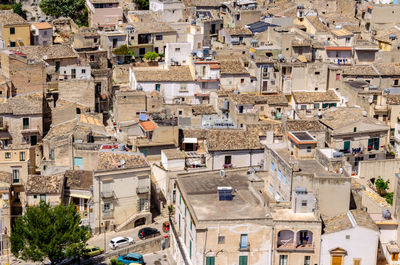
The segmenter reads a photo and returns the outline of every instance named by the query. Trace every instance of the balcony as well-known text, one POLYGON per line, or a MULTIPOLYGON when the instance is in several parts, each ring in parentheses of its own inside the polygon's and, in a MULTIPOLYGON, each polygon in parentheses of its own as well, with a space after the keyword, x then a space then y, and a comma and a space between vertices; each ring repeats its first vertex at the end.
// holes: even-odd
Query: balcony
POLYGON ((374 109, 375 114, 387 114, 388 112, 388 106, 384 106, 376 105, 375 104, 374 109))
POLYGON ((136 189, 136 193, 139 194, 144 194, 149 192, 150 191, 150 187, 148 186, 144 186, 140 187, 137 187, 136 189))
POLYGON ((40 130, 39 125, 38 124, 35 128, 35 126, 26 125, 22 125, 21 128, 21 133, 26 134, 39 134, 40 130))
POLYGON ((101 192, 101 197, 104 199, 112 199, 116 197, 115 193, 113 192, 115 191, 107 191, 105 192, 101 192))
POLYGON ((223 165, 224 169, 228 168, 232 168, 232 164, 225 164, 223 165))
POLYGON ((313 241, 313 234, 311 231, 305 230, 299 231, 296 235, 296 239, 294 232, 289 230, 282 230, 278 232, 277 245, 277 251, 303 251, 301 252, 308 251, 312 251, 314 250, 313 241))
POLYGON ((239 251, 250 251, 250 242, 246 242, 248 243, 246 244, 239 243, 239 251))
POLYGON ((108 211, 103 211, 103 219, 113 219, 114 217, 114 211, 112 210, 106 210, 108 211))

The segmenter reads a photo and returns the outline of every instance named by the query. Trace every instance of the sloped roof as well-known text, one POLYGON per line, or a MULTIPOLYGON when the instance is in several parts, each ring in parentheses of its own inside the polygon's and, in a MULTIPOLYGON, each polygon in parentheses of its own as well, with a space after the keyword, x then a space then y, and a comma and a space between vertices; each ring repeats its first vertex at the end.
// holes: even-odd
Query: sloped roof
POLYGON ((351 211, 329 218, 323 221, 325 225, 324 232, 325 234, 332 233, 350 229, 355 226, 359 226, 370 229, 376 231, 380 231, 375 223, 371 218, 367 212, 360 210, 351 210, 351 211), (350 214, 354 219, 356 224, 353 224, 349 217, 350 214))
POLYGON ((239 60, 221 60, 220 63, 221 68, 220 73, 221 75, 226 74, 238 74, 242 75, 244 74, 249 75, 248 71, 246 69, 239 60))
POLYGON ((319 102, 339 102, 339 98, 337 94, 332 90, 329 90, 325 92, 292 92, 292 94, 296 103, 301 104, 319 102))
POLYGON ((6 26, 13 25, 28 25, 28 22, 16 13, 6 10, 2 11, 0 11, 0 23, 6 26))
POLYGON ((64 176, 63 174, 59 174, 57 175, 44 176, 40 175, 29 175, 28 178, 26 185, 26 193, 29 194, 61 194, 63 190, 63 186, 64 176))
POLYGON ((325 129, 321 123, 317 120, 288 120, 287 119, 286 124, 287 131, 299 131, 318 132, 325 132, 325 129))
POLYGON ((97 168, 96 169, 97 171, 101 171, 119 169, 126 168, 124 169, 129 169, 142 168, 149 167, 149 165, 143 154, 133 153, 121 151, 116 151, 103 150, 99 151, 97 168), (121 163, 123 160, 123 166, 121 163))
POLYGON ((168 69, 161 69, 156 67, 136 68, 132 68, 136 79, 139 82, 190 82, 194 80, 192 75, 188 66, 172 66, 168 69))
POLYGON ((157 129, 157 125, 152 121, 150 120, 148 121, 140 122, 140 126, 144 131, 149 132, 147 131, 152 131, 156 129, 157 129))
POLYGON ((256 150, 263 149, 263 146, 260 144, 259 139, 255 134, 252 134, 244 130, 238 129, 225 129, 221 130, 209 130, 207 138, 207 147, 208 151, 218 151, 241 150, 256 150))
POLYGON ((9 99, 4 103, 0 104, 0 113, 2 114, 25 115, 42 114, 43 102, 43 94, 40 92, 30 93, 26 94, 18 95, 9 99))
POLYGON ((71 46, 72 45, 66 44, 59 44, 61 45, 37 46, 27 46, 13 47, 8 49, 10 50, 20 52, 26 55, 28 59, 39 60, 46 60, 64 58, 70 58, 77 57, 77 55, 71 46))
POLYGON ((82 170, 67 170, 65 173, 66 182, 65 186, 68 188, 73 189, 88 190, 91 188, 89 187, 93 185, 93 173, 92 171, 82 170))
POLYGON ((203 115, 217 114, 216 110, 214 109, 213 105, 209 105, 197 104, 192 106, 192 113, 194 116, 203 115))

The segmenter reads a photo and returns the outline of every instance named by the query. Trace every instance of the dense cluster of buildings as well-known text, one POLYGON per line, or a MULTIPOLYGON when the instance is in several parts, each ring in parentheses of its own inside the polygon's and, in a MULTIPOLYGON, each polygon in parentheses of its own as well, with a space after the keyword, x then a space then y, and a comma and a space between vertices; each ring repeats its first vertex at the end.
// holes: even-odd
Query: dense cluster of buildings
POLYGON ((82 225, 88 226, 94 234, 106 231, 121 231, 153 222, 154 215, 169 216, 171 223, 171 253, 177 264, 230 265, 264 264, 273 265, 351 265, 400 264, 400 157, 400 6, 398 1, 332 0, 294 1, 232 0, 150 0, 149 10, 137 10, 133 2, 114 0, 86 0, 90 27, 78 27, 70 18, 40 19, 29 13, 29 22, 11 11, 0 11, 0 213, 3 238, 7 238, 17 217, 23 215, 26 207, 44 202, 52 204, 74 203, 82 218, 82 225), (386 182, 387 188, 381 189, 378 183, 386 182))

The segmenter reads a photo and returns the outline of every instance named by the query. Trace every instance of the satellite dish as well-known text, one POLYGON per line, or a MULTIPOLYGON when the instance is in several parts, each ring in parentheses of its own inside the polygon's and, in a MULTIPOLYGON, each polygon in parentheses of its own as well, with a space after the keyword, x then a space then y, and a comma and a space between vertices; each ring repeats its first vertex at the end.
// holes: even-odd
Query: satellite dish
POLYGON ((120 164, 123 165, 124 165, 126 161, 124 161, 126 160, 122 158, 120 161, 120 164))
POLYGON ((201 51, 199 51, 196 53, 197 57, 202 58, 203 56, 203 52, 201 51))

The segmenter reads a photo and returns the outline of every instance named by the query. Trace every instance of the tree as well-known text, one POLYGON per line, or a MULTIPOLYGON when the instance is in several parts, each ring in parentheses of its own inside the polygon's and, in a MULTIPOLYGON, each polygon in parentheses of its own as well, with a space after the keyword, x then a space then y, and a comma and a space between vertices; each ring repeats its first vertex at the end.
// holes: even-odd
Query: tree
POLYGON ((50 261, 54 265, 56 261, 64 258, 73 256, 80 257, 87 240, 88 240, 88 233, 87 229, 79 226, 80 220, 80 216, 74 205, 65 206, 62 204, 53 207, 43 202, 38 206, 28 206, 24 215, 17 219, 10 236, 11 246, 11 252, 17 257, 26 261, 29 260, 36 262, 42 262, 47 257, 50 261))
POLYGON ((41 0, 39 6, 44 13, 51 16, 56 17, 69 17, 73 19, 79 26, 86 26, 87 22, 88 12, 85 6, 85 0, 41 0))
POLYGON ((155 52, 147 52, 144 56, 145 59, 147 60, 154 61, 159 55, 155 52))
POLYGON ((14 13, 15 13, 19 15, 26 18, 25 12, 22 9, 22 2, 18 2, 20 3, 15 3, 12 8, 14 13))
POLYGON ((110 260, 110 265, 123 265, 123 263, 114 258, 110 260))
POLYGON ((127 46, 127 45, 123 45, 118 48, 114 49, 114 53, 117 55, 134 56, 133 48, 127 46))
POLYGON ((141 10, 148 10, 149 8, 149 0, 135 0, 135 2, 137 6, 138 9, 141 10))
POLYGON ((386 194, 385 197, 386 202, 390 204, 391 205, 393 205, 393 195, 394 193, 392 192, 390 192, 386 194))
POLYGON ((379 194, 382 195, 386 193, 386 189, 387 191, 389 188, 390 181, 389 180, 385 181, 379 176, 377 180, 375 182, 375 186, 379 194))

